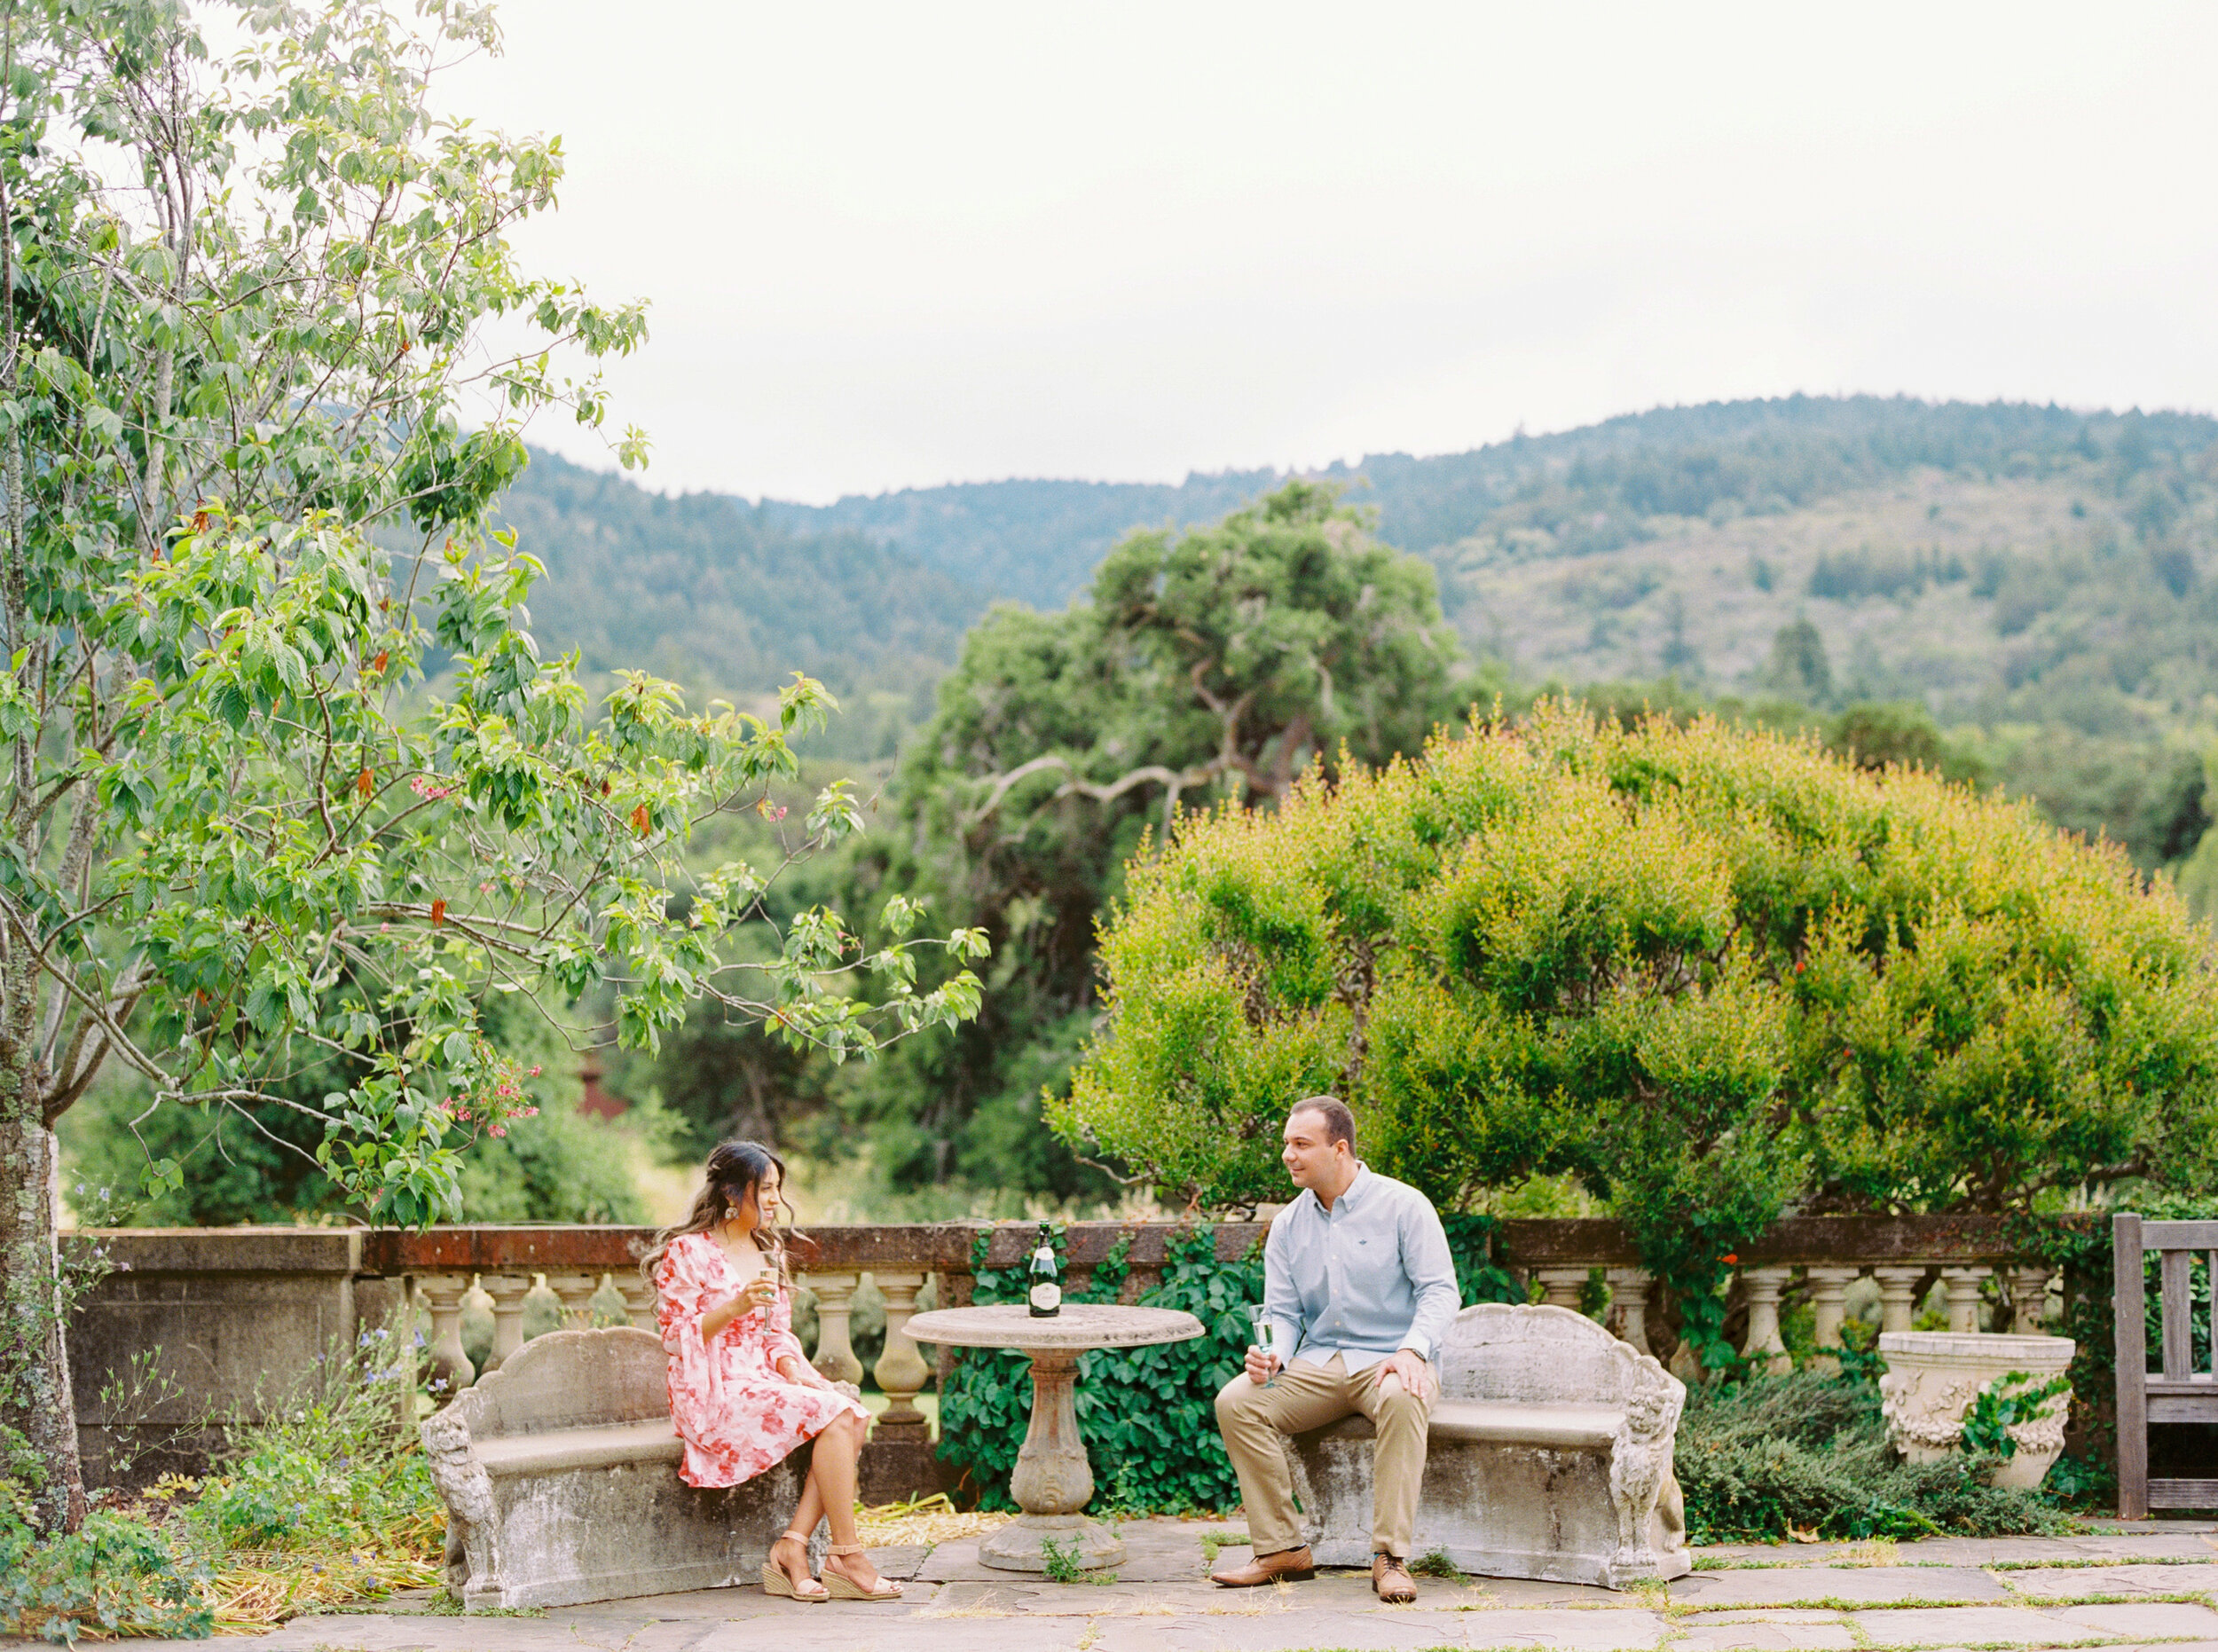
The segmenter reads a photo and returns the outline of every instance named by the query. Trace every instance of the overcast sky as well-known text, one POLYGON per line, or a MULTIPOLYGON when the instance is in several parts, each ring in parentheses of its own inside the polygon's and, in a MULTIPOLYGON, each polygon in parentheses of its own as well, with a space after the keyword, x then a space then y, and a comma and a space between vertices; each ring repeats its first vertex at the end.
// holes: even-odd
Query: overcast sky
MULTIPOLYGON (((2139 4, 1386 5, 762 4, 726 0, 505 0, 506 54, 455 71, 449 98, 484 124, 562 134, 570 168, 560 212, 520 238, 534 268, 652 301, 650 344, 612 374, 617 413, 655 440, 648 484, 821 500, 906 485, 1029 476, 1175 481, 1192 469, 1316 465, 1379 451, 1451 452, 1669 402, 1843 389, 2208 410, 2218 401, 2218 7, 2139 4)), ((533 439, 605 464, 594 440, 546 422, 533 439)))

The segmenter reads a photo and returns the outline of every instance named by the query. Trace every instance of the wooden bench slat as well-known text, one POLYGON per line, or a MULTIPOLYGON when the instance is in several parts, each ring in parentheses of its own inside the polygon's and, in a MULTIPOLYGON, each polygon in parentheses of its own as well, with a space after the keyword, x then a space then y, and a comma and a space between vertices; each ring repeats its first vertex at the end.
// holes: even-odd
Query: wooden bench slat
POLYGON ((2189 1423, 2218 1422, 2218 1392, 2196 1396, 2151 1395, 2148 1401, 2147 1418, 2150 1423, 2189 1423))
POLYGON ((2193 1253, 2188 1251, 2167 1249, 2161 1253, 2161 1342, 2163 1375, 2169 1381, 2186 1379, 2192 1372, 2190 1269, 2193 1253))
POLYGON ((2149 1506, 2163 1508, 2218 1508, 2218 1479, 2175 1478, 2152 1478, 2148 1482, 2149 1506))
POLYGON ((2203 1250, 2218 1249, 2218 1220, 2184 1220, 2161 1221, 2151 1220, 2141 1223, 2143 1249, 2148 1250, 2203 1250))

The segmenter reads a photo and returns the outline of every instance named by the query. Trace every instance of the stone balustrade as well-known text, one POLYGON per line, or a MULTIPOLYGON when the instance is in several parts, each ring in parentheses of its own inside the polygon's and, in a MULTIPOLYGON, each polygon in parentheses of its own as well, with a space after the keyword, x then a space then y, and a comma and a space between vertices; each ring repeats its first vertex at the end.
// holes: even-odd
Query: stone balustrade
MULTIPOLYGON (((114 1230, 101 1236, 119 1270, 90 1297, 71 1330, 72 1372, 90 1457, 101 1459, 110 1432, 160 1430, 161 1420, 113 1418, 102 1396, 139 1349, 160 1348, 179 1390, 250 1394, 271 1388, 270 1353, 305 1364, 309 1349, 388 1323, 411 1302, 420 1308, 434 1378, 460 1390, 481 1375, 466 1344, 465 1324, 492 1327, 484 1368, 493 1369, 536 1336, 563 1326, 655 1323, 652 1290, 637 1271, 650 1231, 612 1226, 468 1226, 415 1231, 275 1229, 114 1230)), ((2016 1254, 2002 1218, 1978 1216, 1787 1218, 1735 1257, 1735 1302, 1746 1304, 1742 1352, 1776 1370, 1789 1365, 1781 1318, 1803 1303, 1812 1310, 1816 1358, 1829 1359, 1852 1311, 1876 1312, 1881 1330, 1909 1330, 1927 1298, 1945 1306, 1948 1329, 2034 1330, 2063 1283, 2016 1254)), ((828 1377, 861 1382, 866 1375, 853 1343, 858 1300, 882 1302, 886 1334, 868 1374, 889 1402, 873 1430, 877 1488, 896 1497, 934 1483, 925 1416, 916 1404, 935 1368, 902 1330, 925 1293, 940 1307, 971 1300, 975 1247, 982 1234, 987 1267, 1019 1267, 1034 1242, 1034 1223, 954 1223, 814 1227, 792 1253, 798 1284, 814 1302, 814 1362, 828 1377)), ((1496 1255, 1537 1300, 1595 1313, 1624 1341, 1653 1353, 1664 1301, 1619 1225, 1608 1220, 1506 1221, 1496 1255)), ((1136 1300, 1160 1281, 1174 1223, 1074 1223, 1065 1233, 1070 1282, 1081 1286, 1122 1244, 1122 1299, 1136 1300)), ((1263 1224, 1231 1221, 1213 1229, 1217 1255, 1236 1260, 1261 1243, 1263 1224)), ((151 1471, 193 1467, 175 1454, 147 1460, 151 1471)))
MULTIPOLYGON (((1908 1330, 1937 1286, 1951 1331, 2037 1329, 2055 1282, 2048 1270, 2015 1262, 1998 1221, 1974 1217, 1789 1219, 1739 1262, 1737 1286, 1747 1310, 1742 1354, 1774 1372, 1792 1368, 1781 1318, 1790 1300, 1811 1304, 1819 1359, 1838 1348, 1860 1279, 1882 1331, 1908 1330)), ((430 1314, 434 1371, 459 1388, 475 1378, 460 1334, 464 1312, 475 1300, 496 1325, 489 1370, 533 1336, 560 1326, 630 1323, 652 1329, 654 1302, 634 1260, 650 1236, 626 1229, 474 1229, 372 1236, 365 1263, 402 1273, 430 1314), (468 1273, 439 1265, 465 1256, 491 1267, 468 1273)), ((928 1279, 947 1306, 968 1300, 971 1246, 983 1223, 949 1223, 816 1229, 796 1281, 814 1297, 818 1327, 813 1362, 828 1378, 861 1382, 865 1373, 850 1336, 854 1297, 868 1282, 884 1297, 888 1335, 870 1373, 890 1401, 881 1426, 922 1440, 924 1418, 913 1404, 932 1370, 901 1331, 928 1279)), ((1652 1282, 1615 1222, 1530 1220, 1503 1224, 1507 1262, 1537 1301, 1577 1310, 1601 1302, 1602 1321, 1620 1338, 1647 1352, 1652 1282)), ((1067 1231, 1072 1272, 1081 1280, 1126 1232, 1134 1235, 1124 1295, 1136 1298, 1160 1278, 1165 1224, 1075 1223, 1067 1231)), ((988 1228, 988 1266, 1019 1263, 1034 1229, 1017 1223, 988 1228)), ((1262 1223, 1231 1223, 1217 1228, 1220 1255, 1236 1257, 1262 1237, 1262 1223)))

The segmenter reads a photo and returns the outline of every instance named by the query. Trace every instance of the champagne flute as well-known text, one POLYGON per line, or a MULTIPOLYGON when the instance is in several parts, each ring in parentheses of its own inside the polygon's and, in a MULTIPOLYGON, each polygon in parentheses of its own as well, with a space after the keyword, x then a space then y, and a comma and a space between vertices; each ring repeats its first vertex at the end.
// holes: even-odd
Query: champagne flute
MULTIPOLYGON (((1277 1357, 1277 1325, 1266 1307, 1253 1304, 1249 1310, 1254 1342, 1266 1356, 1277 1357)), ((1275 1384, 1275 1371, 1262 1386, 1269 1388, 1275 1384)))

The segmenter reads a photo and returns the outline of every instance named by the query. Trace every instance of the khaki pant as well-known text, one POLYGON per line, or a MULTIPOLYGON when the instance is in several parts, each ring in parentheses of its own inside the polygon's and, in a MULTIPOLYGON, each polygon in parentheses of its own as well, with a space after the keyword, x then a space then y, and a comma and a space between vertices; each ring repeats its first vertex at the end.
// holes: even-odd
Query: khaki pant
POLYGON ((1322 1427, 1359 1412, 1372 1421, 1375 1431, 1372 1548, 1407 1560, 1411 1554, 1414 1522, 1426 1459, 1430 1399, 1419 1400, 1378 1365, 1350 1374, 1337 1354, 1326 1366, 1299 1360, 1281 1367, 1270 1387, 1256 1386, 1243 1373, 1222 1388, 1215 1412, 1226 1449, 1239 1480, 1254 1554, 1259 1556, 1302 1546, 1304 1536, 1296 1514, 1282 1437, 1322 1427))

